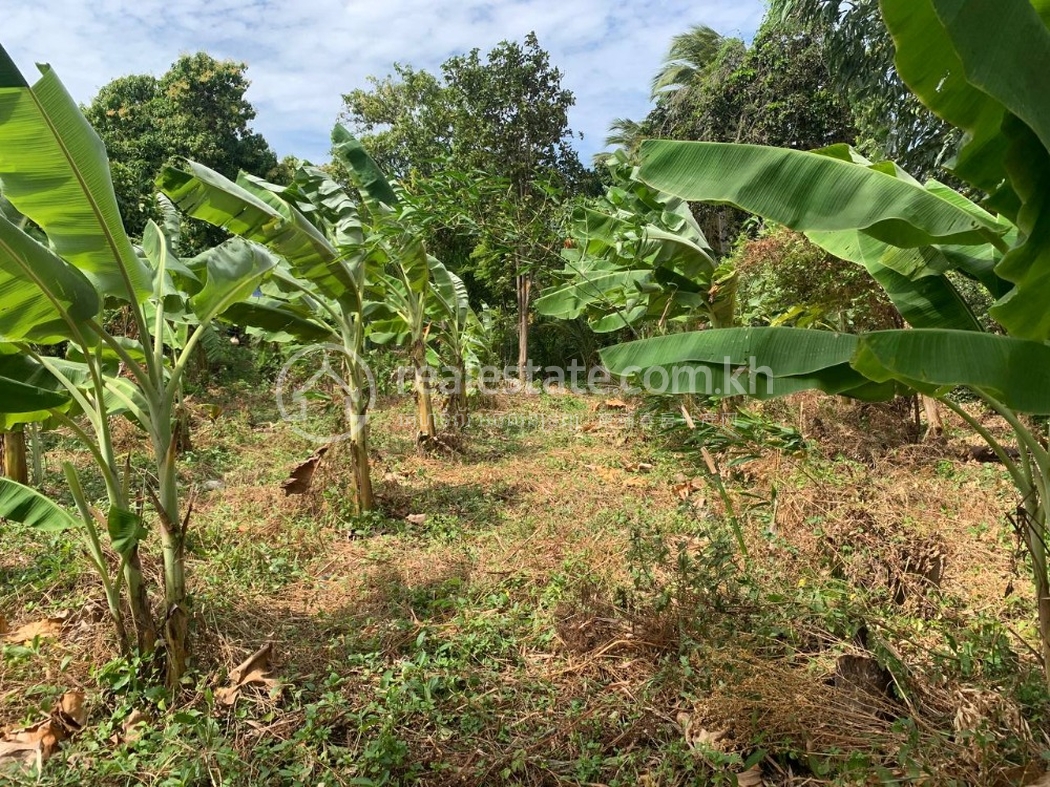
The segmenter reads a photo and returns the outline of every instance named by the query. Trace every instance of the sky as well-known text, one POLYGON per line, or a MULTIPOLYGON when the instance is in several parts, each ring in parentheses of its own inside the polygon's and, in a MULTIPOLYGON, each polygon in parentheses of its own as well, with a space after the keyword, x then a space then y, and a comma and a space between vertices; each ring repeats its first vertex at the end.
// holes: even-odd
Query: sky
POLYGON ((575 143, 585 163, 601 148, 609 123, 616 117, 642 118, 649 110, 649 83, 667 50, 671 37, 700 22, 726 35, 751 39, 762 17, 765 0, 462 0, 453 3, 446 0, 257 0, 0 0, 0 40, 28 80, 35 81, 35 63, 50 63, 77 102, 88 104, 99 88, 116 77, 137 73, 162 74, 180 55, 203 50, 216 57, 246 62, 251 83, 247 96, 258 112, 253 128, 263 134, 280 157, 290 154, 318 163, 328 159, 329 134, 341 108, 341 95, 366 84, 368 75, 386 76, 395 61, 435 72, 446 58, 478 47, 484 54, 501 40, 521 40, 533 30, 577 100, 570 114, 570 126, 585 137, 575 143))

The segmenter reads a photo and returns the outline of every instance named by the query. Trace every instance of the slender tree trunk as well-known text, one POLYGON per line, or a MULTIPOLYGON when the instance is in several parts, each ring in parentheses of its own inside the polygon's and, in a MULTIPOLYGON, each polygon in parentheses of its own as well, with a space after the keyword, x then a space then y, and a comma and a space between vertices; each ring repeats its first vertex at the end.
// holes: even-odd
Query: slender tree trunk
POLYGON ((33 423, 26 426, 27 432, 26 437, 29 447, 31 474, 31 481, 34 487, 38 487, 42 485, 43 481, 43 456, 44 450, 39 423, 33 423))
POLYGON ((3 476, 22 484, 29 483, 25 436, 22 429, 18 429, 2 434, 3 448, 2 454, 3 462, 3 476))
POLYGON ((529 309, 531 290, 531 277, 527 274, 519 274, 516 278, 516 288, 518 315, 518 380, 523 386, 527 381, 527 368, 529 360, 528 344, 529 324, 529 309))
POLYGON ((136 633, 136 639, 139 651, 143 654, 151 653, 155 650, 157 641, 157 632, 144 582, 138 547, 134 546, 130 551, 125 564, 124 575, 128 593, 128 600, 131 610, 136 633))
POLYGON ((940 409, 936 399, 923 395, 921 397, 922 405, 926 415, 928 427, 924 439, 934 439, 939 438, 944 434, 943 424, 940 413, 940 409))
POLYGON ((1020 507, 1018 513, 1023 516, 1023 521, 1018 523, 1025 530, 1024 535, 1032 561, 1033 576, 1036 595, 1039 633, 1044 669, 1044 678, 1050 688, 1050 577, 1048 571, 1045 541, 1047 534, 1047 520, 1045 508, 1036 489, 1032 489, 1026 497, 1024 505, 1020 507))
POLYGON ((359 403, 352 402, 349 418, 349 423, 351 435, 349 442, 351 454, 351 462, 355 485, 357 508, 359 513, 364 513, 375 509, 375 503, 370 471, 370 463, 368 449, 368 434, 366 418, 364 409, 359 407, 359 403))
POLYGON ((453 429, 458 432, 465 427, 469 419, 469 404, 467 396, 467 383, 465 366, 460 358, 456 365, 456 382, 455 387, 450 397, 448 409, 450 423, 453 429))
MULTIPOLYGON (((179 424, 177 420, 169 446, 158 468, 159 484, 158 497, 161 541, 164 567, 164 592, 165 602, 163 626, 167 660, 167 682, 170 688, 176 688, 188 665, 189 651, 189 616, 185 574, 185 531, 188 524, 188 514, 185 520, 181 519, 177 485, 176 464, 179 424)), ((176 418, 182 420, 177 410, 176 418)))
POLYGON ((414 381, 414 387, 417 409, 417 444, 422 446, 435 437, 437 433, 430 386, 427 377, 425 346, 422 340, 416 340, 413 344, 411 354, 413 363, 414 381))

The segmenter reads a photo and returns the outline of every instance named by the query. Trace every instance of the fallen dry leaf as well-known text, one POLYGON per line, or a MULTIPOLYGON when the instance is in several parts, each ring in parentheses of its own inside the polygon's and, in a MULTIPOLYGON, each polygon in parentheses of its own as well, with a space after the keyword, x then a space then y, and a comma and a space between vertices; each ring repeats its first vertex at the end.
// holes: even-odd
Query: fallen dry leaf
POLYGON ((291 471, 289 478, 282 482, 281 486, 286 496, 304 494, 309 490, 316 469, 327 450, 327 446, 321 446, 314 454, 291 471))
POLYGON ((612 409, 628 409, 629 405, 624 401, 617 398, 612 398, 604 401, 605 407, 612 409))
POLYGON ((272 643, 269 641, 229 673, 230 685, 215 690, 215 697, 221 704, 231 706, 236 702, 242 688, 249 685, 261 685, 271 689, 279 685, 278 681, 270 677, 272 650, 272 643))
POLYGON ((28 769, 35 766, 39 771, 45 761, 57 751, 60 743, 81 730, 86 723, 87 719, 83 692, 73 691, 64 694, 52 710, 50 717, 20 730, 5 733, 0 743, 0 769, 28 769))
POLYGON ((142 735, 145 727, 150 721, 149 717, 143 712, 136 708, 132 710, 122 725, 122 732, 119 734, 115 734, 110 738, 111 742, 115 744, 136 742, 142 735))
POLYGON ((0 741, 0 773, 18 770, 28 770, 36 766, 38 772, 43 761, 43 755, 39 743, 4 741, 0 741))
POLYGON ((761 787, 764 783, 760 766, 756 765, 745 771, 736 773, 737 783, 738 787, 761 787))
POLYGON ((11 632, 2 635, 6 641, 21 644, 31 643, 35 638, 57 638, 61 633, 63 622, 62 618, 47 618, 41 620, 28 623, 11 632))
POLYGON ((52 719, 58 723, 71 735, 82 730, 87 721, 87 711, 84 704, 86 700, 82 691, 72 691, 64 693, 58 703, 52 711, 52 719))

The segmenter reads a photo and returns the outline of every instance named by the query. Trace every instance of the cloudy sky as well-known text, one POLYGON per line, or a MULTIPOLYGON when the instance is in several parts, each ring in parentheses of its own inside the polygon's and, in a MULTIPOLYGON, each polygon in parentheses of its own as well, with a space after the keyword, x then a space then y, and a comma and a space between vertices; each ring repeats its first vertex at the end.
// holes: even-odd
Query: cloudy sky
POLYGON ((648 84, 673 35, 698 22, 727 34, 751 39, 761 18, 765 0, 458 0, 305 0, 296 4, 287 0, 91 0, 5 0, 0 41, 30 80, 37 62, 50 62, 78 102, 88 103, 99 88, 113 78, 132 73, 161 74, 181 54, 199 51, 247 62, 252 86, 248 95, 259 115, 254 123, 280 155, 292 154, 318 162, 327 159, 328 135, 341 107, 341 94, 366 85, 367 75, 386 76, 395 61, 435 71, 447 57, 477 47, 486 52, 502 39, 520 40, 533 29, 578 100, 569 121, 585 138, 576 145, 587 161, 600 147, 610 120, 620 116, 640 118, 648 109, 648 84))

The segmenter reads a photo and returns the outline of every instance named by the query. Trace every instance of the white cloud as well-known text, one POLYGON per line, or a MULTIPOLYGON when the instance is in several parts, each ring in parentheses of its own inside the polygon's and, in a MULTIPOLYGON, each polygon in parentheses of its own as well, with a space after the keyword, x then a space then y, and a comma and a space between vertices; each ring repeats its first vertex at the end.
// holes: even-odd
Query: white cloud
POLYGON ((478 47, 484 53, 502 39, 520 40, 533 29, 577 98, 570 125, 586 137, 577 145, 585 161, 600 147, 610 120, 623 116, 639 118, 648 111, 648 85, 673 35, 702 22, 728 35, 752 36, 760 21, 765 0, 641 0, 631 3, 596 0, 518 0, 443 2, 428 0, 312 0, 297 4, 272 0, 185 0, 179 3, 157 0, 96 0, 90 4, 65 0, 37 0, 6 11, 0 41, 28 77, 34 62, 50 62, 78 102, 88 103, 98 89, 113 78, 132 73, 163 73, 180 54, 201 50, 247 62, 252 83, 248 96, 258 112, 255 126, 282 155, 293 154, 320 162, 327 157, 328 135, 341 106, 341 94, 366 85, 367 75, 386 75, 395 61, 434 71, 448 56, 478 47))

